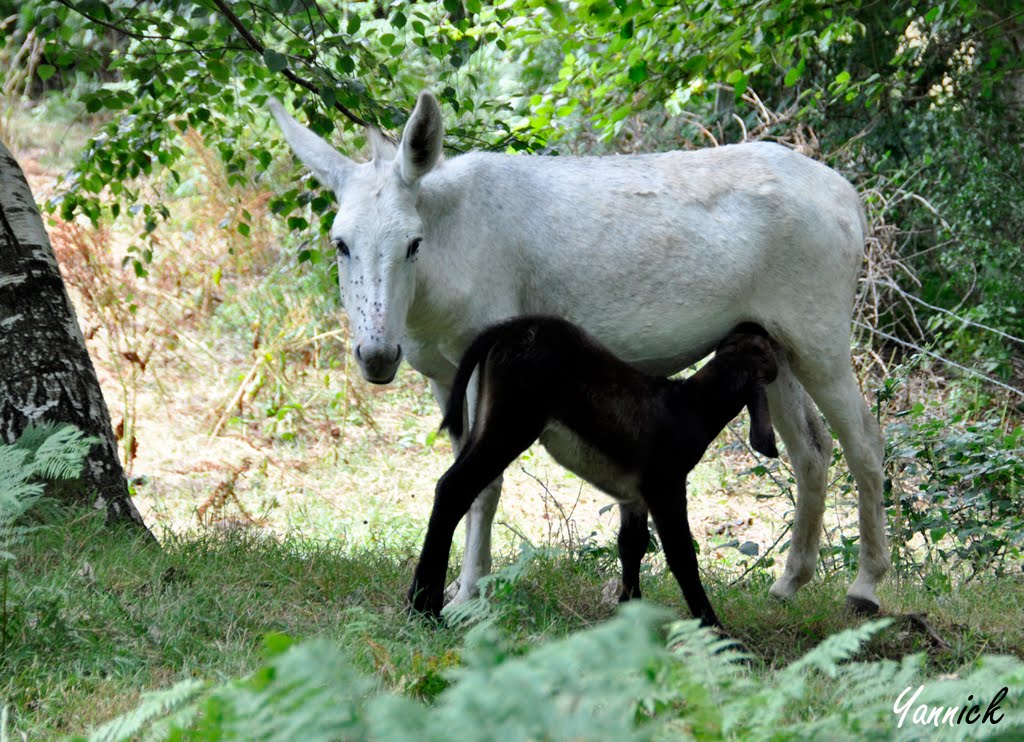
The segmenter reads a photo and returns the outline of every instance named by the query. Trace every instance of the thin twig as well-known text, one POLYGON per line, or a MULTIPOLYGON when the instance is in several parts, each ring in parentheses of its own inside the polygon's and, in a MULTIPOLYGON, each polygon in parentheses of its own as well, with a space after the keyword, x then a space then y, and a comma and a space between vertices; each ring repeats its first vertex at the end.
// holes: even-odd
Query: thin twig
POLYGON ((902 339, 856 320, 854 320, 854 324, 874 334, 933 358, 947 365, 958 369, 969 375, 999 387, 1016 395, 1024 398, 1024 391, 997 380, 983 373, 962 365, 913 343, 902 339))

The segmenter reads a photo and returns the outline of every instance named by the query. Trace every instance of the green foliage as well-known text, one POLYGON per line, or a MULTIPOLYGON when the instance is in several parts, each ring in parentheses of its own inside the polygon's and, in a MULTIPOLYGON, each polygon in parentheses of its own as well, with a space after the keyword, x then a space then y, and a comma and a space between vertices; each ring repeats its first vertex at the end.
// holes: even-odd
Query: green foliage
POLYGON ((480 579, 478 583, 479 595, 460 605, 451 605, 446 607, 443 614, 448 623, 455 626, 462 626, 474 624, 487 620, 496 620, 510 605, 510 596, 525 576, 530 565, 537 557, 549 552, 537 549, 525 542, 521 547, 520 557, 514 562, 480 579))
MULTIPOLYGON (((320 5, 314 14, 301 4, 224 3, 219 1, 124 4, 73 0, 63 3, 35 0, 26 3, 28 16, 48 15, 56 22, 33 27, 43 46, 44 74, 56 80, 87 63, 93 82, 78 85, 72 90, 87 112, 108 119, 50 205, 66 219, 82 213, 94 222, 130 215, 140 217, 143 237, 152 233, 168 216, 163 194, 183 182, 183 134, 193 128, 201 133, 208 146, 217 150, 228 172, 229 187, 257 181, 283 151, 266 134, 269 118, 263 110, 268 94, 293 99, 316 132, 329 136, 335 129, 333 115, 392 131, 403 124, 425 79, 439 85, 438 94, 460 117, 448 128, 456 138, 476 138, 495 112, 488 96, 474 97, 479 81, 468 62, 486 40, 470 19, 483 8, 476 2, 442 12, 437 3, 353 3, 320 5), (112 49, 94 42, 98 33, 107 36, 112 28, 120 30, 120 42, 112 49), (154 193, 141 187, 138 179, 158 175, 163 187, 154 193), (84 38, 67 30, 84 29, 84 38)), ((311 200, 318 216, 326 212, 330 201, 314 193, 300 203, 298 189, 278 195, 275 210, 285 215, 311 200)), ((350 148, 362 143, 361 133, 347 135, 350 148)))
MULTIPOLYGON (((451 673, 452 684, 430 706, 374 690, 374 683, 356 672, 342 650, 321 639, 294 645, 284 637, 269 637, 267 645, 273 656, 249 678, 212 687, 204 701, 188 700, 196 685, 189 681, 145 700, 140 708, 99 729, 88 739, 113 741, 135 737, 164 709, 190 701, 199 715, 176 730, 149 736, 155 739, 370 739, 403 740, 585 739, 630 740, 665 738, 797 740, 855 738, 892 739, 934 732, 934 726, 898 728, 892 700, 903 690, 921 685, 923 655, 910 655, 899 661, 853 661, 869 641, 890 624, 886 619, 836 634, 766 680, 757 680, 742 662, 743 655, 694 621, 676 623, 669 634, 669 653, 657 634, 665 613, 644 603, 625 605, 616 617, 603 624, 541 645, 517 657, 489 623, 471 630, 462 654, 466 666, 451 673)), ((1024 663, 1016 658, 985 656, 960 676, 927 683, 914 702, 946 707, 965 702, 969 695, 986 701, 1007 687, 999 725, 953 727, 950 740, 1005 735, 1024 728, 1024 713, 1016 706, 1023 695, 1024 663)))
MULTIPOLYGON (((422 718, 427 732, 444 728, 430 716, 468 711, 498 672, 505 692, 518 682, 543 683, 549 673, 561 683, 567 662, 585 676, 560 684, 549 698, 524 710, 540 717, 558 702, 573 707, 574 694, 606 678, 608 694, 620 687, 642 688, 632 699, 636 728, 625 735, 677 739, 731 720, 732 738, 755 739, 768 724, 755 718, 783 690, 779 673, 829 636, 859 624, 842 607, 847 578, 817 580, 786 604, 767 596, 768 577, 727 586, 713 570, 705 582, 720 615, 755 658, 729 672, 717 654, 725 647, 713 634, 693 635, 692 622, 672 628, 668 645, 680 661, 665 656, 665 639, 641 636, 641 626, 629 620, 595 640, 568 636, 583 627, 605 628, 612 608, 598 604, 604 579, 566 552, 537 552, 509 592, 492 597, 495 620, 468 629, 409 620, 404 603, 414 552, 407 546, 329 543, 233 531, 167 539, 158 551, 104 526, 102 514, 78 513, 30 534, 18 548, 19 568, 11 573, 11 593, 17 597, 9 627, 7 652, 0 661, 0 705, 10 708, 8 731, 13 738, 50 739, 103 727, 115 716, 124 737, 134 728, 136 740, 174 738, 173 727, 185 729, 185 739, 204 735, 203 718, 223 696, 278 697, 271 707, 296 723, 307 713, 287 705, 308 693, 310 709, 328 701, 358 710, 354 725, 400 731, 422 718), (288 685, 289 677, 329 677, 325 690, 288 685), (308 652, 281 635, 318 638, 308 652), (345 677, 367 681, 366 691, 354 692, 345 677), (633 667, 654 674, 650 679, 625 675, 633 667), (299 659, 284 664, 281 653, 295 650, 299 659), (767 694, 755 702, 744 698, 764 690, 767 694), (269 678, 266 669, 289 667, 269 678), (543 647, 551 654, 530 658, 543 647)), ((898 622, 864 645, 862 674, 878 678, 875 686, 864 685, 864 702, 851 694, 863 681, 802 667, 803 694, 782 703, 778 713, 784 740, 838 713, 832 728, 850 728, 874 707, 887 723, 876 738, 892 736, 892 703, 903 688, 887 684, 879 667, 900 671, 904 654, 929 647, 928 638, 897 617, 906 612, 927 613, 929 622, 952 646, 909 662, 906 671, 931 691, 940 674, 970 678, 980 655, 993 651, 1024 654, 1024 634, 1016 618, 1024 607, 1024 588, 1015 577, 982 577, 950 594, 939 596, 889 581, 883 588, 883 600, 898 622)), ((686 615, 675 579, 666 572, 647 575, 644 585, 650 603, 686 615)), ((965 682, 955 696, 939 687, 932 695, 949 705, 981 691, 965 682)), ((223 717, 232 729, 259 732, 230 706, 223 717)), ((527 701, 488 699, 489 708, 523 709, 527 701)))
POLYGON ((864 28, 853 12, 860 3, 844 5, 845 12, 837 12, 832 4, 803 0, 769 3, 748 1, 679 3, 610 2, 593 0, 581 4, 577 13, 567 14, 555 5, 550 16, 535 14, 531 31, 539 45, 526 52, 527 65, 550 65, 543 41, 565 51, 554 72, 558 79, 531 99, 530 127, 556 140, 578 132, 571 120, 583 117, 603 139, 622 135, 630 117, 648 110, 678 116, 685 111, 700 118, 730 117, 732 105, 722 105, 718 86, 725 85, 738 104, 749 89, 779 93, 772 103, 783 108, 787 99, 808 107, 851 94, 854 82, 846 69, 822 62, 833 46, 849 45, 861 36, 864 28), (819 66, 813 80, 810 69, 819 66))
POLYGON ((30 529, 20 522, 42 497, 45 489, 44 480, 75 479, 80 475, 84 459, 90 449, 98 440, 86 436, 74 426, 49 424, 28 427, 14 444, 0 446, 0 560, 12 561, 15 557, 11 550, 30 529))
POLYGON ((890 455, 894 472, 894 543, 904 545, 901 563, 911 566, 931 588, 949 590, 952 577, 963 569, 968 579, 985 572, 1000 574, 1020 568, 1024 536, 1024 427, 1007 431, 1002 420, 967 422, 958 416, 950 420, 934 416, 920 403, 898 417, 889 427, 890 455))
MULTIPOLYGON (((10 565, 16 558, 13 549, 35 529, 23 522, 26 516, 42 497, 45 490, 44 480, 75 479, 80 475, 84 459, 98 439, 87 437, 74 426, 47 423, 27 427, 14 444, 0 445, 0 582, 0 667, 5 662, 7 652, 10 614, 9 605, 9 581, 10 565)), ((4 725, 0 722, 0 735, 4 725)))

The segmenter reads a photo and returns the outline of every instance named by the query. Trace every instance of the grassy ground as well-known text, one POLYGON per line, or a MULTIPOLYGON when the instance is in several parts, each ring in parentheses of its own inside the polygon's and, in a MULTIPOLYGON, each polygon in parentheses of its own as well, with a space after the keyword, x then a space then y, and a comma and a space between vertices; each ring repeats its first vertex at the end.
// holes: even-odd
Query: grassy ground
MULTIPOLYGON (((184 678, 222 679, 245 674, 259 663, 262 637, 274 631, 298 637, 326 637, 339 642, 384 689, 430 699, 447 685, 443 671, 457 664, 466 629, 431 626, 406 618, 403 599, 414 555, 412 550, 341 547, 337 544, 296 539, 283 541, 243 531, 168 540, 161 549, 145 547, 123 534, 113 534, 91 513, 42 529, 20 547, 8 588, 0 696, 13 709, 13 730, 35 740, 82 732, 134 707, 143 691, 167 686, 184 678)), ((881 592, 887 613, 899 618, 863 652, 863 659, 898 658, 912 652, 927 651, 932 674, 956 673, 984 653, 1024 654, 1024 628, 1019 620, 1024 603, 1024 584, 1015 578, 977 582, 951 595, 932 596, 892 581, 881 592)), ((710 596, 730 632, 758 658, 751 671, 763 676, 795 659, 829 635, 862 622, 842 609, 846 575, 815 581, 787 605, 767 598, 768 577, 760 574, 733 586, 718 574, 709 579, 710 596)), ((604 583, 617 572, 610 554, 557 551, 536 556, 503 603, 500 625, 518 647, 526 648, 608 619, 614 608, 601 598, 604 583)), ((645 577, 648 598, 687 616, 672 576, 660 573, 645 577)))

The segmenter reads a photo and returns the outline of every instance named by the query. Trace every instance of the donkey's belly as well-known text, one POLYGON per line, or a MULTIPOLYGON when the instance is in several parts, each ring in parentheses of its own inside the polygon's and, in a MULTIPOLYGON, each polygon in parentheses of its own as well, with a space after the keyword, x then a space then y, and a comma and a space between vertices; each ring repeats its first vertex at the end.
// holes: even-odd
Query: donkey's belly
POLYGON ((622 468, 596 449, 586 443, 567 428, 557 423, 549 423, 540 436, 539 440, 552 457, 560 464, 605 493, 621 502, 640 501, 640 483, 638 474, 622 468))

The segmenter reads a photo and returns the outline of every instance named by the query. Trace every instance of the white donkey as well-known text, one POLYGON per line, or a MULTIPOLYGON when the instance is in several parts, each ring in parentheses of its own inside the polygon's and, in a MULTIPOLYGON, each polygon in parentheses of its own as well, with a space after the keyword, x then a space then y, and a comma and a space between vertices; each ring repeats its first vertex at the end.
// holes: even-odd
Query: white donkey
MULTIPOLYGON (((757 143, 639 156, 577 157, 511 156, 478 152, 442 159, 443 123, 439 104, 429 92, 422 92, 397 148, 372 130, 373 161, 357 165, 272 102, 270 108, 294 152, 337 196, 341 205, 330 231, 357 361, 366 380, 384 385, 392 380, 403 357, 428 379, 443 410, 460 356, 477 333, 497 321, 522 314, 555 314, 580 325, 621 357, 647 371, 668 376, 708 354, 731 328, 745 321, 762 325, 777 343, 780 376, 768 389, 771 415, 790 456, 797 479, 797 507, 785 573, 772 585, 771 594, 786 599, 811 579, 817 562, 832 438, 811 402, 815 401, 838 436, 859 489, 860 567, 846 600, 859 611, 877 611, 876 586, 890 566, 881 495, 883 446, 880 431, 857 387, 850 363, 850 325, 866 227, 856 189, 833 170, 777 144, 757 143)), ((468 515, 465 557, 454 602, 467 601, 490 568, 490 534, 501 486, 501 477, 482 490, 468 515)), ((564 429, 550 428, 540 438, 555 460, 611 495, 629 501, 634 483, 564 429)), ((621 518, 647 517, 641 503, 625 502, 621 518)))

